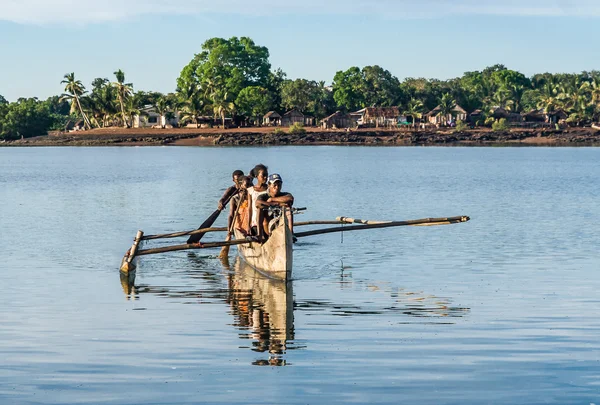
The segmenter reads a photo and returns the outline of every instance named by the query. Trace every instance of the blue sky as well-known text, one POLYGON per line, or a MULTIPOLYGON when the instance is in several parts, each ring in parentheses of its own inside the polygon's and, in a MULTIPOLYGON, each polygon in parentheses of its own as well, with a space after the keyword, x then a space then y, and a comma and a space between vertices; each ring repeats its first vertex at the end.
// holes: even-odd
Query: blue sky
POLYGON ((282 68, 289 77, 331 81, 336 71, 355 66, 380 65, 402 80, 406 77, 450 78, 497 63, 502 63, 527 75, 542 72, 576 72, 599 69, 600 0, 322 0, 307 0, 290 4, 273 0, 160 0, 0 0, 0 93, 11 102, 22 96, 45 98, 62 92, 61 80, 65 73, 74 72, 87 88, 95 77, 113 78, 114 70, 122 69, 136 90, 173 91, 180 71, 201 48, 201 44, 210 37, 250 36, 257 44, 269 47, 271 66, 282 68))

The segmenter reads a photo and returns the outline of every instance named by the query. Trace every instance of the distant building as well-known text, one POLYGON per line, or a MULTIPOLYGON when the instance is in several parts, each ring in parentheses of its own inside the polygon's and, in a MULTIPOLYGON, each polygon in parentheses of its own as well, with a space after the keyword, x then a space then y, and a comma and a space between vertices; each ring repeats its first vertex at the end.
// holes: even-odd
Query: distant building
POLYGON ((562 109, 558 109, 558 110, 550 112, 546 114, 547 118, 547 122, 552 124, 556 124, 568 118, 568 114, 563 110, 562 109))
POLYGON ((348 114, 341 113, 340 110, 321 120, 321 127, 324 129, 331 129, 350 128, 356 126, 356 121, 348 114))
POLYGON ((285 127, 291 126, 294 124, 298 123, 304 125, 305 123, 305 116, 300 111, 296 109, 293 109, 285 113, 281 119, 281 125, 285 127))
POLYGON ((367 107, 350 114, 354 118, 358 125, 365 125, 369 126, 372 125, 376 127, 383 126, 397 126, 400 115, 398 107, 367 107))
POLYGON ((164 115, 157 113, 154 107, 150 105, 148 105, 140 109, 140 114, 133 115, 133 128, 145 128, 149 127, 154 128, 173 127, 177 127, 179 124, 179 113, 175 112, 171 118, 168 118, 164 115))
POLYGON ((449 125, 459 120, 465 122, 467 119, 467 112, 459 105, 455 104, 450 114, 443 116, 441 113, 441 108, 439 105, 425 115, 429 123, 437 125, 449 125))
POLYGON ((523 121, 528 122, 535 122, 544 123, 547 119, 546 115, 544 114, 543 110, 539 110, 533 109, 531 111, 525 112, 522 113, 523 121))
POLYGON ((274 111, 269 111, 268 113, 263 116, 263 125, 268 126, 280 126, 281 124, 281 115, 274 111))

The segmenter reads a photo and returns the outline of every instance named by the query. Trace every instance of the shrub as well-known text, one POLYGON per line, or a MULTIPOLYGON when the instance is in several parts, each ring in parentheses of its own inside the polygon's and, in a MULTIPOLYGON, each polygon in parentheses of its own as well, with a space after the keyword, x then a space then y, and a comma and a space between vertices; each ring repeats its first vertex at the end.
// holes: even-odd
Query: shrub
POLYGON ((282 135, 286 133, 280 128, 276 128, 273 132, 274 135, 282 135))
POLYGON ((492 125, 495 121, 493 117, 489 117, 485 119, 484 124, 484 125, 489 127, 492 126, 492 125))
POLYGON ((463 121, 462 120, 458 120, 456 123, 455 130, 456 132, 460 132, 464 131, 468 128, 467 124, 463 121))
POLYGON ((492 124, 492 130, 496 132, 502 132, 507 131, 509 130, 509 126, 507 120, 504 118, 502 118, 492 124))
POLYGON ((306 131, 303 125, 299 123, 295 123, 289 128, 288 133, 294 135, 298 135, 306 133, 306 131))

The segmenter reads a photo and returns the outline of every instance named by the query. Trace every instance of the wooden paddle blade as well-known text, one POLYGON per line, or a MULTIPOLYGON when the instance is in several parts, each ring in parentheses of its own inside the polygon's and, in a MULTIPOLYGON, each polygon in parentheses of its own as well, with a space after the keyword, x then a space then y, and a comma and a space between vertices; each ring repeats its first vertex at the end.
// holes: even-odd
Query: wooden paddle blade
MULTIPOLYGON (((202 223, 198 229, 208 228, 212 226, 212 225, 220 215, 221 211, 217 209, 202 223)), ((204 235, 206 233, 200 233, 198 234, 194 234, 189 237, 187 241, 188 244, 194 243, 198 243, 204 235)))

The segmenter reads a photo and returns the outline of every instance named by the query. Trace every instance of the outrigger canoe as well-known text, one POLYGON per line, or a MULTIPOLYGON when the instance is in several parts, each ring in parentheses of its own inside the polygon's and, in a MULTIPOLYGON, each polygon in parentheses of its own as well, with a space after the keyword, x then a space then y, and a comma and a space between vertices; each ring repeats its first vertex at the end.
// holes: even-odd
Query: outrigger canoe
POLYGON ((294 223, 294 227, 306 225, 347 225, 292 233, 289 227, 289 219, 285 208, 272 227, 271 235, 267 241, 262 243, 246 239, 239 230, 234 229, 235 240, 229 240, 216 242, 194 243, 139 250, 141 242, 152 239, 182 237, 202 233, 218 231, 227 231, 227 228, 209 228, 158 235, 149 235, 145 236, 141 230, 137 233, 132 246, 125 254, 121 263, 120 271, 125 273, 135 270, 136 266, 134 261, 138 256, 194 249, 218 248, 236 245, 241 259, 258 271, 271 278, 281 280, 292 280, 293 252, 293 243, 294 237, 299 238, 335 232, 362 230, 402 226, 429 226, 462 223, 470 220, 469 216, 462 216, 435 218, 428 218, 404 221, 373 221, 357 219, 346 217, 337 217, 335 221, 311 221, 294 223))

